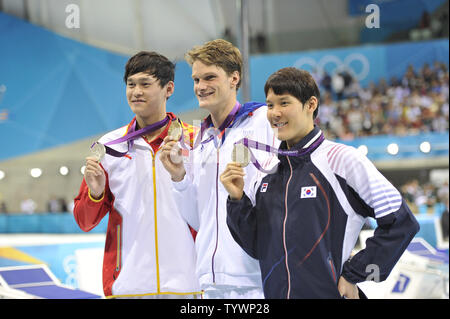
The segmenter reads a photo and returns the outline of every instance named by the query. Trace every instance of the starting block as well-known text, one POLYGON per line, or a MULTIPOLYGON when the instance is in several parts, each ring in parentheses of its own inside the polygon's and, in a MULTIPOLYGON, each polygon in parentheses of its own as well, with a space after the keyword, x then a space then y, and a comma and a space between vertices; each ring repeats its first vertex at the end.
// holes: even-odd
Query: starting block
POLYGON ((0 298, 25 299, 101 299, 101 296, 63 285, 54 275, 46 265, 30 265, 25 266, 0 267, 0 298))
MULTIPOLYGON (((422 238, 418 237, 413 239, 388 277, 385 281, 377 283, 368 280, 357 284, 364 292, 368 298, 383 299, 449 299, 449 260, 448 253, 437 250, 422 238)), ((364 244, 367 236, 364 237, 364 244)))

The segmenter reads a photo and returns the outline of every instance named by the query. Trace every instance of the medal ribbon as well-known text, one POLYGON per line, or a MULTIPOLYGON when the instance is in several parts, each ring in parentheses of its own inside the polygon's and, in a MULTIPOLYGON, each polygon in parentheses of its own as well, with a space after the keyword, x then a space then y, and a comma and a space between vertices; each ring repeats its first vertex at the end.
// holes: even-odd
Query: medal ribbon
POLYGON ((211 114, 203 121, 201 125, 199 134, 198 134, 196 139, 192 148, 188 148, 184 143, 183 139, 179 140, 181 145, 184 149, 190 149, 192 150, 196 148, 200 145, 205 144, 213 140, 217 149, 217 143, 215 137, 221 135, 224 140, 225 129, 231 127, 237 113, 241 105, 237 100, 235 105, 231 111, 223 122, 218 129, 210 126, 212 125, 211 114), (203 133, 208 130, 214 131, 205 141, 202 141, 203 133))
MULTIPOLYGON (((117 157, 122 157, 128 153, 133 144, 133 140, 141 136, 152 132, 164 126, 170 121, 170 117, 166 116, 163 120, 149 125, 143 128, 135 131, 137 121, 130 129, 130 131, 125 135, 115 140, 108 142, 104 144, 106 151, 106 153, 112 156, 117 157), (120 143, 127 141, 128 147, 127 152, 120 152, 111 148, 107 145, 112 145, 120 143)), ((91 145, 91 149, 92 147, 98 142, 95 142, 91 145)))
POLYGON ((321 135, 311 144, 307 146, 300 149, 290 150, 283 150, 275 148, 269 145, 264 144, 247 138, 243 138, 234 144, 242 144, 248 148, 250 155, 250 159, 254 166, 259 170, 265 173, 272 173, 272 170, 265 170, 259 163, 251 150, 252 148, 274 154, 288 156, 292 156, 297 157, 302 156, 312 151, 320 145, 325 138, 322 132, 317 133, 321 135))

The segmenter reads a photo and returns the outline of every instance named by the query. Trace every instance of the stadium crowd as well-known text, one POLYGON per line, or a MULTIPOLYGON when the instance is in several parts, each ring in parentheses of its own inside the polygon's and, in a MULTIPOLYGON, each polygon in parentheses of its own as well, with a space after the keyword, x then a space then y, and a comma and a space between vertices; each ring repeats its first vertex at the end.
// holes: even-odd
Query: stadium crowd
POLYGON ((371 83, 363 89, 354 77, 344 71, 332 76, 325 74, 315 77, 319 82, 323 98, 319 109, 318 124, 322 127, 328 138, 335 139, 350 140, 357 137, 386 134, 390 134, 402 136, 428 132, 444 132, 449 130, 449 77, 448 68, 444 63, 436 62, 432 66, 425 64, 417 71, 410 65, 402 78, 391 78, 389 83, 383 78, 377 83, 371 83))
POLYGON ((411 208, 415 213, 436 213, 440 215, 444 209, 446 204, 448 207, 449 193, 449 186, 447 181, 440 185, 436 185, 430 182, 422 184, 421 185, 417 179, 412 179, 398 188, 411 208))
POLYGON ((422 184, 421 185, 417 179, 411 179, 411 180, 399 187, 399 189, 403 197, 407 201, 408 205, 414 214, 435 216, 439 218, 441 223, 442 232, 444 240, 448 241, 449 231, 449 186, 447 181, 440 185, 436 185, 430 182, 422 184))

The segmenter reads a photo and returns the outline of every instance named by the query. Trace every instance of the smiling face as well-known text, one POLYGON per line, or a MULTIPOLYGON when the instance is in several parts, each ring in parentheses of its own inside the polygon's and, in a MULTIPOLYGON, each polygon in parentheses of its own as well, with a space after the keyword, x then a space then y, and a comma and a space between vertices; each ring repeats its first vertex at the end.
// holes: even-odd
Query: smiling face
POLYGON ((131 109, 136 115, 136 117, 140 126, 144 124, 147 125, 159 120, 165 116, 165 107, 167 98, 171 96, 174 90, 174 84, 171 80, 163 87, 160 86, 160 82, 154 76, 144 72, 139 72, 127 78, 126 94, 128 103, 131 109))
POLYGON ((214 113, 235 103, 237 93, 236 86, 239 82, 239 73, 236 71, 229 75, 222 68, 215 65, 207 65, 199 61, 195 61, 192 66, 192 77, 194 81, 194 92, 199 102, 199 107, 207 109, 209 112, 214 113))
POLYGON ((286 141, 289 148, 296 144, 314 128, 313 115, 314 112, 317 107, 317 99, 313 95, 304 105, 295 97, 287 93, 278 95, 271 89, 269 89, 267 94, 266 101, 267 107, 268 105, 267 117, 279 140, 286 141))
POLYGON ((267 117, 272 126, 276 131, 280 140, 287 141, 288 147, 290 147, 297 143, 311 131, 314 129, 314 120, 317 115, 319 106, 320 92, 313 78, 309 72, 292 67, 287 67, 279 70, 270 75, 265 84, 264 89, 268 108, 267 117))

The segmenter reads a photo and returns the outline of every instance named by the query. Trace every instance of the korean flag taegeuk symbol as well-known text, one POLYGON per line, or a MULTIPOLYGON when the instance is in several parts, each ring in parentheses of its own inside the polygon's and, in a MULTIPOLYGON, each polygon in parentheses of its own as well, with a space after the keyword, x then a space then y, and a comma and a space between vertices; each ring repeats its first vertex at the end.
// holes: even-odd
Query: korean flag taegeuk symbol
POLYGON ((301 188, 301 198, 316 198, 317 193, 316 188, 316 186, 306 186, 301 188))

